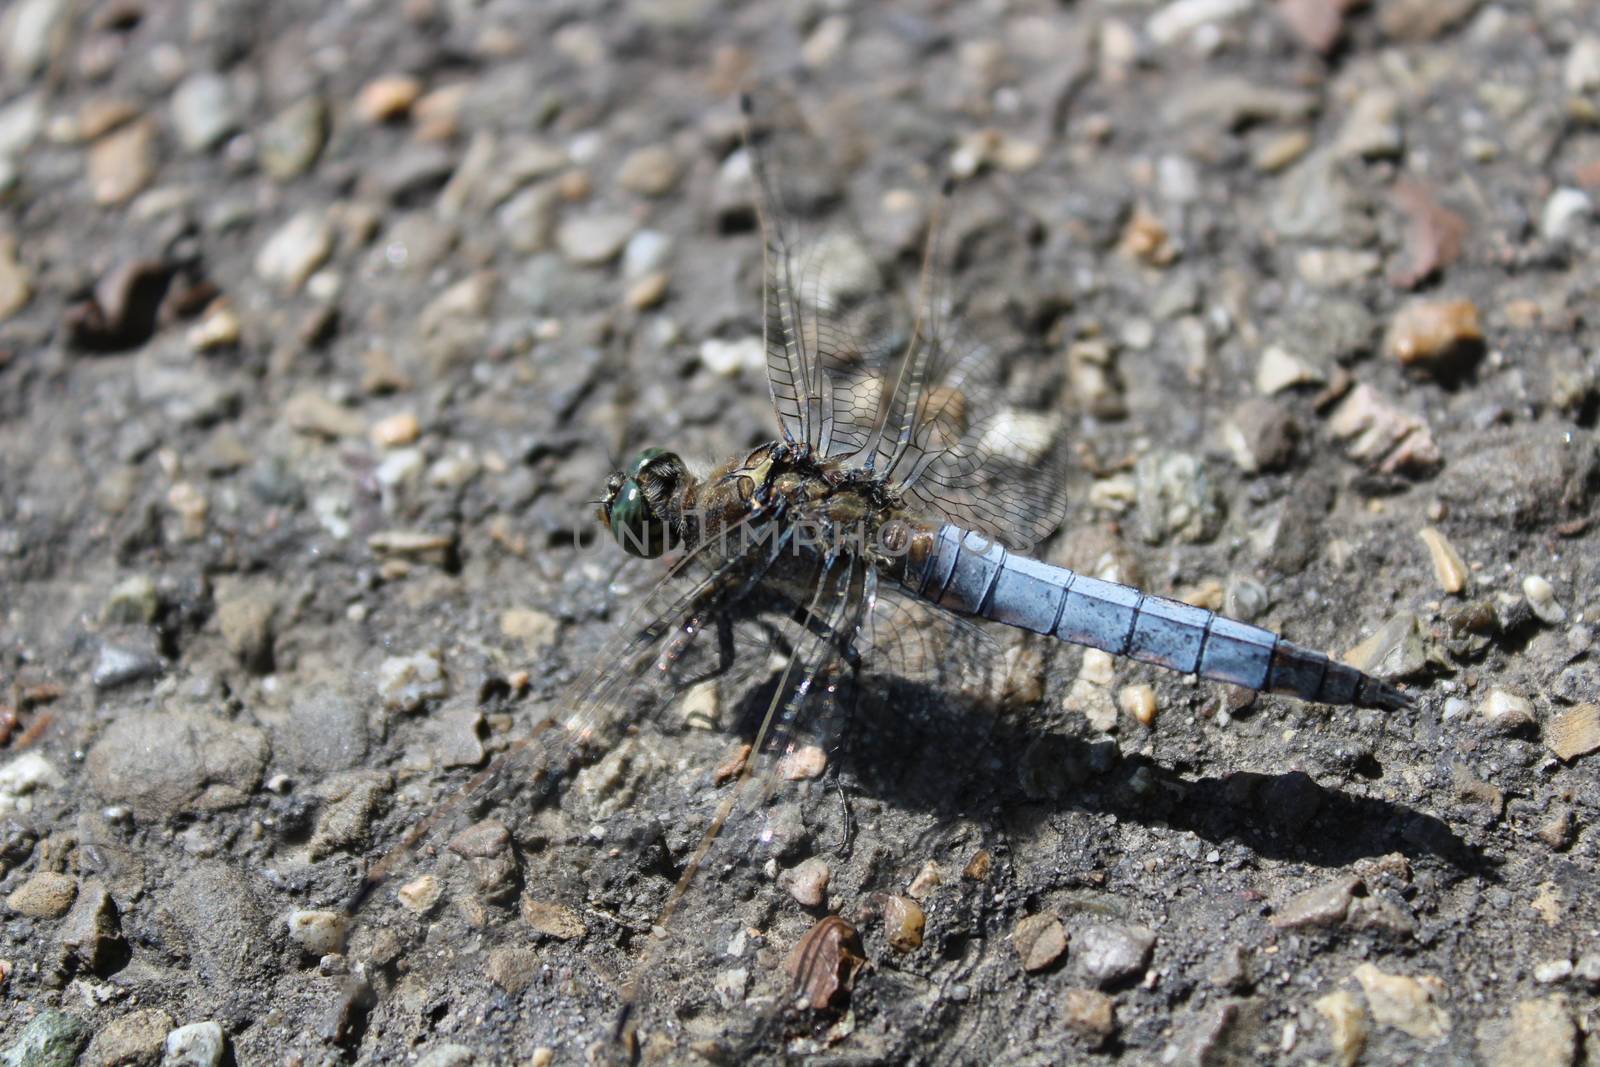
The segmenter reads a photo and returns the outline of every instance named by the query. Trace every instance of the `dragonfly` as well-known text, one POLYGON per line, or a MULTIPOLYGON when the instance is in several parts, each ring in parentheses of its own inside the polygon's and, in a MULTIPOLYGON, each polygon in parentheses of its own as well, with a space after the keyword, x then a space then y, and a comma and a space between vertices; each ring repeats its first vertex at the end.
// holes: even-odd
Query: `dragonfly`
MULTIPOLYGON (((1008 334, 975 330, 958 321, 943 223, 953 182, 942 188, 926 230, 912 307, 899 314, 885 309, 885 290, 849 224, 822 224, 838 203, 827 187, 795 176, 811 173, 815 144, 785 132, 804 121, 772 101, 743 96, 744 146, 763 255, 762 310, 766 380, 777 436, 703 471, 661 445, 642 448, 608 478, 594 516, 624 554, 665 568, 579 677, 551 727, 576 750, 607 751, 643 714, 710 686, 760 693, 751 750, 736 775, 770 800, 778 764, 841 717, 862 690, 862 677, 880 671, 939 687, 959 685, 985 673, 999 655, 980 628, 988 622, 1238 687, 1327 704, 1391 710, 1409 706, 1409 694, 1336 659, 1252 624, 1045 561, 1033 553, 1063 521, 1067 465, 1057 440, 1007 391, 1006 369, 1027 345, 1008 334)), ((734 808, 762 804, 730 788, 653 926, 664 929, 734 808)))

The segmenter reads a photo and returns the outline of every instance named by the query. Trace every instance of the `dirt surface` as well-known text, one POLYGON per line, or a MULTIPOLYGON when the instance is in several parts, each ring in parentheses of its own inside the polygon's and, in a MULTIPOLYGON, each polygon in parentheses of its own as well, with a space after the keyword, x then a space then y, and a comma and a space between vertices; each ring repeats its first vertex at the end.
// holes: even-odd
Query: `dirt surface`
POLYGON ((1596 877, 1600 672, 1594 657, 1600 260, 1600 18, 1583 0, 1089 3, 297 3, 11 0, 0 23, 0 1010, 5 1063, 574 1063, 629 1054, 613 1036, 630 981, 634 1054, 646 1062, 1592 1064, 1600 966, 1596 877), (658 443, 709 463, 775 434, 760 368, 759 259, 734 97, 749 82, 789 86, 854 178, 851 197, 891 275, 910 283, 931 189, 952 168, 975 190, 956 230, 956 286, 1034 343, 1020 379, 1076 446, 1070 514, 1043 557, 1215 607, 1360 662, 1419 698, 1401 713, 1320 709, 1000 635, 1014 668, 1008 693, 951 694, 900 687, 850 723, 819 779, 785 782, 770 810, 735 817, 659 938, 650 929, 721 799, 739 729, 668 709, 552 791, 515 772, 450 814, 348 920, 340 908, 403 835, 547 713, 648 583, 591 520, 613 458, 658 443), (789 1009, 784 957, 828 913, 859 928, 865 967, 836 992, 809 971, 822 1011, 789 1009))

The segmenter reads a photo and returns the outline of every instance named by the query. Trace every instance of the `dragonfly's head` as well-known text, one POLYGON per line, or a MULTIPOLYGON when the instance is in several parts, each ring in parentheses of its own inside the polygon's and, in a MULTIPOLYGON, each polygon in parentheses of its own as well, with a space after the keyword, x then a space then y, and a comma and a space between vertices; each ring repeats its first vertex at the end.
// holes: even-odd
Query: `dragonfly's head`
POLYGON ((606 495, 599 508, 598 517, 625 551, 644 558, 655 558, 673 546, 677 538, 669 517, 674 496, 686 478, 686 468, 678 455, 661 448, 646 448, 637 454, 624 469, 610 474, 606 495))

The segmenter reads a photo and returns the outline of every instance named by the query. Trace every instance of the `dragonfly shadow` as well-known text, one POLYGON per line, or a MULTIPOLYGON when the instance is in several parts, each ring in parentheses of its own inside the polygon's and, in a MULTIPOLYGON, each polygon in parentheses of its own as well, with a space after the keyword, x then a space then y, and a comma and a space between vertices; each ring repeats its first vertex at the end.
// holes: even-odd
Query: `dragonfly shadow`
POLYGON ((1299 769, 1275 773, 1243 771, 1216 776, 1198 776, 1143 755, 1122 753, 1113 739, 1075 737, 1056 728, 1037 729, 1036 719, 985 701, 966 701, 924 685, 897 680, 858 701, 839 753, 843 768, 858 788, 884 802, 925 810, 945 823, 978 811, 1022 805, 1112 815, 1121 820, 1191 832, 1207 842, 1238 844, 1261 856, 1332 867, 1397 852, 1413 859, 1431 857, 1467 874, 1493 876, 1493 861, 1468 843, 1443 819, 1408 805, 1321 785, 1299 769))

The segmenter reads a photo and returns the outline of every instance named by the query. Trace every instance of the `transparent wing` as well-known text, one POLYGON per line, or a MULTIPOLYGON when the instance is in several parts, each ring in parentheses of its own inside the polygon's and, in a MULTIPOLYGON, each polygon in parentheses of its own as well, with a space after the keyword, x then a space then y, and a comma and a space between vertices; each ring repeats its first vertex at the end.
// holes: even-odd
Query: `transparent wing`
POLYGON ((845 207, 845 187, 825 147, 813 134, 792 97, 768 93, 743 98, 746 149, 755 188, 757 214, 764 245, 764 332, 771 397, 786 441, 807 443, 825 458, 856 453, 869 441, 880 412, 884 365, 904 347, 906 315, 898 313, 869 247, 845 207))
POLYGON ((897 288, 889 286, 848 210, 845 186, 791 97, 771 93, 745 99, 747 143, 765 249, 764 293, 765 337, 772 400, 786 439, 808 443, 823 456, 872 467, 902 491, 910 507, 967 527, 1019 550, 1032 548, 1059 525, 1064 506, 1066 459, 1056 420, 1008 395, 1006 372, 1030 352, 1003 322, 957 324, 958 307, 951 289, 951 255, 943 232, 952 190, 944 190, 933 213, 911 313, 897 288))

